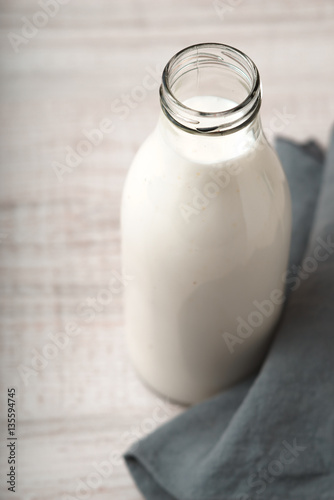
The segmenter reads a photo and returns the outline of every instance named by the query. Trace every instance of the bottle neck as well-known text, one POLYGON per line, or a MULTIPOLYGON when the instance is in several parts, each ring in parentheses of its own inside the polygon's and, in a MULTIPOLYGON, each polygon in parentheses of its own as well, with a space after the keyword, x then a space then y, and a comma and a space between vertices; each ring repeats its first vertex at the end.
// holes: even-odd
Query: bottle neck
POLYGON ((166 117, 165 113, 161 113, 157 128, 157 132, 170 149, 186 160, 196 163, 207 164, 221 163, 235 160, 239 157, 252 153, 259 145, 263 143, 264 139, 260 116, 257 114, 249 124, 230 134, 222 135, 193 134, 179 127, 166 117))

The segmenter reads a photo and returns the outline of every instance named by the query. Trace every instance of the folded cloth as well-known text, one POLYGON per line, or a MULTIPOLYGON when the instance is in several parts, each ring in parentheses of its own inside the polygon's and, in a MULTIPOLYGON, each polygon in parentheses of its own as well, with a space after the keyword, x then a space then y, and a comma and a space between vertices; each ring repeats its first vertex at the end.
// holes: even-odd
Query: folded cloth
POLYGON ((301 146, 285 140, 278 140, 277 149, 287 176, 291 191, 293 212, 293 232, 288 281, 291 292, 272 345, 258 375, 205 402, 196 405, 134 445, 125 455, 126 464, 146 500, 334 500, 334 132, 322 174, 322 151, 313 143, 301 146), (302 268, 296 269, 301 262, 302 268))

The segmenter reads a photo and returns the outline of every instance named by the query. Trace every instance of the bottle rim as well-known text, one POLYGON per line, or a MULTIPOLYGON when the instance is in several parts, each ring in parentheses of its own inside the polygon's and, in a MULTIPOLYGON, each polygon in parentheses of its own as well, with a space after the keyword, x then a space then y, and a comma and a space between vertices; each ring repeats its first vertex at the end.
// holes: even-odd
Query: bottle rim
POLYGON ((190 133, 210 135, 222 135, 232 133, 243 128, 253 121, 260 109, 262 98, 262 92, 259 72, 254 62, 243 52, 231 46, 219 43, 212 42, 193 45, 185 48, 174 55, 168 62, 163 71, 160 89, 160 101, 162 110, 168 119, 177 126, 190 133), (174 85, 186 74, 203 67, 212 67, 218 65, 235 75, 236 79, 247 91, 246 97, 239 103, 227 110, 221 111, 202 111, 194 109, 186 105, 175 96, 174 85))

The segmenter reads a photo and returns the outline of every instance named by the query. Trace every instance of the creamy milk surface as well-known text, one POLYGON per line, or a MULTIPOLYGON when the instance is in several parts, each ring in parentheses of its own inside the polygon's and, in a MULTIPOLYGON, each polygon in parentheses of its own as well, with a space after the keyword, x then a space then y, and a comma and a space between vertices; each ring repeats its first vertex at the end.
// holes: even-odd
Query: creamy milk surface
MULTIPOLYGON (((178 130, 162 115, 158 126, 141 147, 133 162, 125 186, 122 205, 123 267, 125 272, 133 276, 125 291, 125 312, 127 341, 131 358, 140 376, 154 389, 172 399, 187 403, 197 402, 212 395, 251 374, 258 365, 268 345, 269 337, 281 309, 284 272, 287 264, 290 236, 290 202, 287 184, 276 154, 267 143, 247 128, 223 137, 201 136, 178 130)), ((215 97, 203 96, 189 99, 185 105, 201 111, 220 111, 234 107, 234 102, 215 97)))

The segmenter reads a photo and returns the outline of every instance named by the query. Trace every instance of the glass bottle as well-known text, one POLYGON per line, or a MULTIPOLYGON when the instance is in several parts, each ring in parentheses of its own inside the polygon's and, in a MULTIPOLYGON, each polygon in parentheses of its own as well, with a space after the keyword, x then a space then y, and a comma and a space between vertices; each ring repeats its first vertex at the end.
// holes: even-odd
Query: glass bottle
POLYGON ((283 276, 287 266, 291 227, 290 194, 284 173, 276 154, 265 138, 260 120, 261 86, 258 70, 250 58, 235 48, 217 43, 206 43, 189 47, 176 54, 168 63, 163 72, 160 90, 161 113, 157 126, 138 151, 127 177, 122 200, 122 257, 124 271, 133 276, 125 291, 125 311, 127 343, 131 359, 141 378, 156 391, 176 401, 187 403, 198 402, 240 381, 258 368, 267 349, 271 334, 282 307, 284 286, 283 276))

